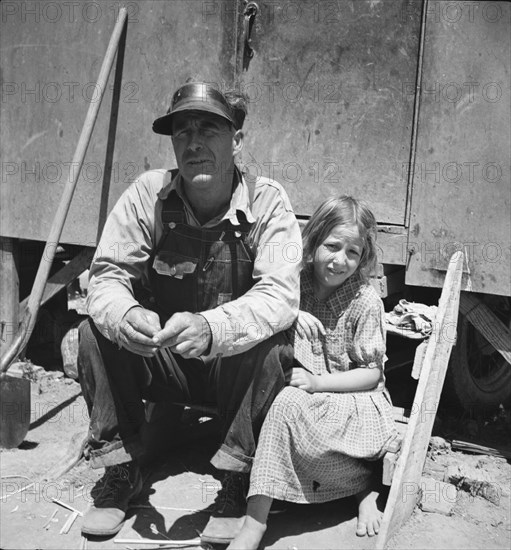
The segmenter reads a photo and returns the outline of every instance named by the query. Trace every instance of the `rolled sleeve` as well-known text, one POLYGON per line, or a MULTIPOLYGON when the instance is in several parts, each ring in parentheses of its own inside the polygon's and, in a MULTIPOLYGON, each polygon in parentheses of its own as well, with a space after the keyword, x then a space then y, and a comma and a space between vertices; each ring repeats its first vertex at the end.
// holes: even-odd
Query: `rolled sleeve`
POLYGON ((156 171, 144 174, 125 191, 112 210, 107 220, 90 269, 87 303, 88 313, 102 334, 113 342, 118 342, 120 322, 129 309, 139 305, 134 295, 133 285, 136 281, 143 286, 148 284, 148 264, 155 239, 155 206, 158 190, 162 185, 164 171, 156 171))

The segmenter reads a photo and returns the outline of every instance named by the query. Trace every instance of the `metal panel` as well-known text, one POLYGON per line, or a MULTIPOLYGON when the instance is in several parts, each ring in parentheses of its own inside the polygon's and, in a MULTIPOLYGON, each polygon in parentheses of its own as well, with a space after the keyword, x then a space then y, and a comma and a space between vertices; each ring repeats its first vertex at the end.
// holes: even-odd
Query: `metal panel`
POLYGON ((344 192, 370 201, 380 223, 404 225, 408 183, 402 176, 402 168, 409 160, 421 9, 421 1, 386 0, 322 2, 307 0, 300 2, 262 2, 252 30, 251 43, 255 54, 243 76, 243 87, 251 99, 251 110, 246 129, 246 148, 243 159, 251 173, 272 176, 286 187, 297 213, 308 214, 327 196, 344 192))
MULTIPOLYGON (((0 235, 45 241, 65 181, 69 176, 73 154, 89 104, 97 98, 95 83, 119 7, 119 2, 55 1, 2 2, 1 39, 2 93, 1 109, 2 129, 1 144, 2 166, 0 235)), ((235 74, 236 24, 236 0, 221 1, 221 5, 199 0, 174 0, 170 2, 143 0, 126 2, 129 17, 117 130, 110 181, 104 181, 105 164, 112 97, 113 73, 102 106, 62 238, 62 242, 95 245, 105 216, 122 192, 139 173, 147 169, 175 166, 169 137, 155 135, 151 129, 152 121, 167 110, 172 91, 189 77, 196 76, 209 81, 232 82, 235 74), (102 194, 109 200, 102 202, 102 194)))
POLYGON ((411 254, 406 279, 408 285, 441 287, 450 255, 457 249, 466 249, 468 261, 465 265, 464 289, 491 294, 511 295, 511 215, 510 155, 511 141, 511 83, 510 4, 503 2, 454 3, 430 2, 427 15, 425 53, 415 171, 408 247, 411 254))

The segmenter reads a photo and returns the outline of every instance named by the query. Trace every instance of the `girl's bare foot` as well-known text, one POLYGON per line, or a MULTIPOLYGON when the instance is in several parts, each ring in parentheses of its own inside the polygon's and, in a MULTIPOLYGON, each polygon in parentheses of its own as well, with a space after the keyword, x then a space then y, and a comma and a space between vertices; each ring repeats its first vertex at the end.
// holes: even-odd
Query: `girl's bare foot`
POLYGON ((357 536, 375 536, 379 530, 382 517, 382 513, 378 510, 376 501, 379 495, 377 492, 368 489, 357 494, 356 497, 359 504, 357 528, 356 533, 357 536))
POLYGON ((250 516, 246 516, 242 529, 239 534, 235 537, 229 545, 227 550, 257 550, 266 530, 266 525, 259 522, 250 516))

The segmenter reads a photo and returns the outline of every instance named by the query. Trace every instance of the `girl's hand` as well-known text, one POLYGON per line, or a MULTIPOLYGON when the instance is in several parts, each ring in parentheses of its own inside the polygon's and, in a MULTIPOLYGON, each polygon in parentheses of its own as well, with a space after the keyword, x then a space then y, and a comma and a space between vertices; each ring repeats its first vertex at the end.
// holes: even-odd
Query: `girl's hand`
POLYGON ((290 386, 296 387, 309 393, 315 393, 317 390, 317 376, 309 373, 302 368, 293 368, 292 370, 290 382, 289 381, 290 386))
POLYGON ((320 320, 311 314, 307 312, 300 310, 296 322, 296 330, 298 334, 301 338, 305 338, 309 340, 317 340, 320 334, 324 336, 326 335, 325 329, 320 320))

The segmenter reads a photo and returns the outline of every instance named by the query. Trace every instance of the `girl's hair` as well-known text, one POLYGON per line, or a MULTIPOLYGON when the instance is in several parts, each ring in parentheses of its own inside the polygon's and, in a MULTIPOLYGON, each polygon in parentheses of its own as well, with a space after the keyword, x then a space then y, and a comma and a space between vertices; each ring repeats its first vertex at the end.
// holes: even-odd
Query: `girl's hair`
POLYGON ((374 271, 377 261, 376 239, 377 225, 374 215, 365 201, 359 200, 347 195, 332 197, 323 202, 312 215, 303 231, 303 257, 304 265, 313 260, 317 250, 334 228, 339 225, 356 225, 364 242, 362 255, 358 269, 365 280, 374 271))

